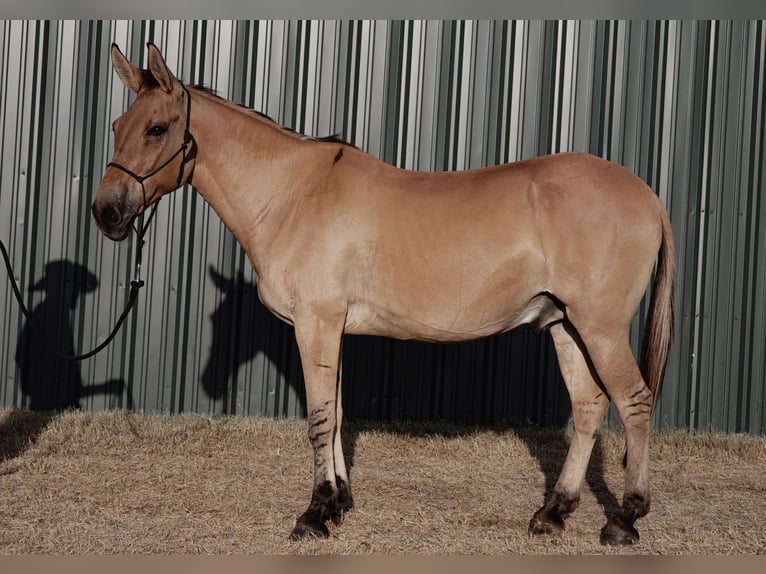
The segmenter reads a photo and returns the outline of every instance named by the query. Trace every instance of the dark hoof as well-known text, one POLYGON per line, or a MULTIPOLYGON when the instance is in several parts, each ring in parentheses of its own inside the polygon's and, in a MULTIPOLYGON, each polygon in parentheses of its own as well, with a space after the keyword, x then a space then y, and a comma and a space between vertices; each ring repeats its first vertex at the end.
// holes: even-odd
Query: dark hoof
POLYGON ((345 513, 351 510, 354 505, 353 498, 348 483, 339 478, 338 479, 338 493, 332 509, 330 517, 332 521, 336 526, 342 524, 345 513))
POLYGON ((331 521, 336 526, 340 526, 343 522, 345 511, 337 507, 332 513, 330 517, 331 521))
POLYGON ((346 512, 350 511, 353 507, 353 501, 351 501, 347 504, 337 504, 331 513, 330 517, 334 525, 338 526, 342 524, 344 517, 346 512))
POLYGON ((297 521, 295 526, 290 535, 290 539, 294 541, 303 541, 329 537, 329 531, 327 527, 324 523, 320 523, 310 524, 301 517, 297 521))
POLYGON ((559 535, 564 531, 565 527, 563 519, 559 516, 552 516, 543 508, 536 512, 530 522, 528 529, 529 536, 536 535, 559 535))
POLYGON ((632 525, 628 524, 618 517, 608 522, 602 529, 600 537, 600 541, 602 545, 628 545, 633 544, 639 541, 639 536, 638 532, 632 525))

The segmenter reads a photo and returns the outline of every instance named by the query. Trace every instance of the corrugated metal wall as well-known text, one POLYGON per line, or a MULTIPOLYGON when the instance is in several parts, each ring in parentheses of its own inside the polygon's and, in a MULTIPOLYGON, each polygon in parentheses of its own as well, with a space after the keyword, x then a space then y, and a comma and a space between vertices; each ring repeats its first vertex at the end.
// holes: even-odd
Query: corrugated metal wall
MULTIPOLYGON (((585 150, 626 165, 649 183, 670 209, 678 253, 678 335, 654 425, 763 433, 766 429, 763 401, 766 384, 766 205, 764 201, 766 36, 765 22, 466 21, 114 22, 4 22, 0 23, 0 238, 9 246, 20 286, 39 324, 62 346, 85 351, 103 340, 125 303, 134 247, 102 239, 91 219, 89 205, 111 153, 110 124, 132 100, 110 68, 109 45, 115 40, 134 62, 145 63, 145 41, 156 42, 181 80, 209 85, 223 96, 260 110, 295 130, 318 136, 335 133, 388 162, 418 170, 456 170, 568 150, 585 150)), ((299 358, 291 329, 269 315, 258 301, 252 273, 241 250, 210 208, 189 188, 174 193, 159 209, 149 237, 144 269, 147 283, 134 314, 111 348, 95 358, 70 367, 31 340, 4 276, 0 284, 0 403, 38 408, 80 405, 91 410, 121 406, 151 411, 301 415, 303 390, 299 358)), ((345 404, 349 416, 360 418, 446 419, 463 422, 525 420, 561 425, 568 417, 568 401, 547 335, 537 337, 524 328, 486 341, 448 346, 349 336, 344 347, 345 404)), ((646 309, 643 305, 631 333, 636 347, 646 309)))

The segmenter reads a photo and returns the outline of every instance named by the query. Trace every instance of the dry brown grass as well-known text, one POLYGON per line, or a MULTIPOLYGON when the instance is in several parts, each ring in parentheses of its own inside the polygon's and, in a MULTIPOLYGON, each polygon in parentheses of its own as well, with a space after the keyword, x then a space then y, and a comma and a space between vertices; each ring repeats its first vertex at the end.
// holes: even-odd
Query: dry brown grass
POLYGON ((653 436, 651 451, 653 502, 651 514, 637 523, 642 539, 635 547, 603 548, 597 540, 607 511, 611 513, 622 494, 622 433, 605 431, 597 444, 579 509, 568 521, 565 535, 530 539, 526 533, 529 518, 540 505, 562 463, 568 440, 565 432, 527 428, 495 430, 457 428, 444 425, 349 425, 348 447, 353 457, 352 482, 356 505, 341 527, 331 529, 331 539, 298 544, 287 539, 295 518, 308 502, 311 479, 310 451, 303 421, 236 417, 154 416, 123 413, 67 413, 50 418, 18 411, 0 410, 0 553, 90 553, 401 554, 541 554, 606 553, 675 554, 764 553, 766 505, 766 437, 678 433, 653 436))

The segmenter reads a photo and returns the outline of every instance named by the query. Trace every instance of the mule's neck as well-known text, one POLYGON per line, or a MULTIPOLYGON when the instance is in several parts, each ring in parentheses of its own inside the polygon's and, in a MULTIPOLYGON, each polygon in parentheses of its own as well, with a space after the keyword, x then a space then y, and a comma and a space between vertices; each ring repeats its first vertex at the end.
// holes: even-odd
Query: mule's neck
POLYGON ((302 143, 300 139, 287 133, 274 124, 246 110, 241 110, 227 102, 194 89, 189 89, 192 96, 191 131, 197 141, 198 149, 194 170, 193 185, 215 211, 243 247, 258 273, 261 253, 267 248, 267 238, 272 237, 287 207, 291 193, 297 188, 295 175, 301 162, 302 143))

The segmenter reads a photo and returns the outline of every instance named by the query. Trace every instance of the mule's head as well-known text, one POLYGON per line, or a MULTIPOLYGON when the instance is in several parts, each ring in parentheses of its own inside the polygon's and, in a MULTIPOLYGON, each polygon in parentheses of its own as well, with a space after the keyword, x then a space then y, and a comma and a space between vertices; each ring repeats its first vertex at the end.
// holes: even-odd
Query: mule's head
POLYGON ((187 182, 193 169, 192 155, 189 150, 191 142, 185 137, 188 129, 188 92, 169 70, 156 46, 148 43, 148 69, 140 69, 129 62, 116 45, 112 45, 111 56, 113 67, 124 84, 137 94, 137 98, 125 113, 113 123, 114 141, 114 155, 104 175, 92 205, 92 213, 99 228, 109 238, 120 242, 128 236, 134 219, 163 195, 169 193, 187 182))

